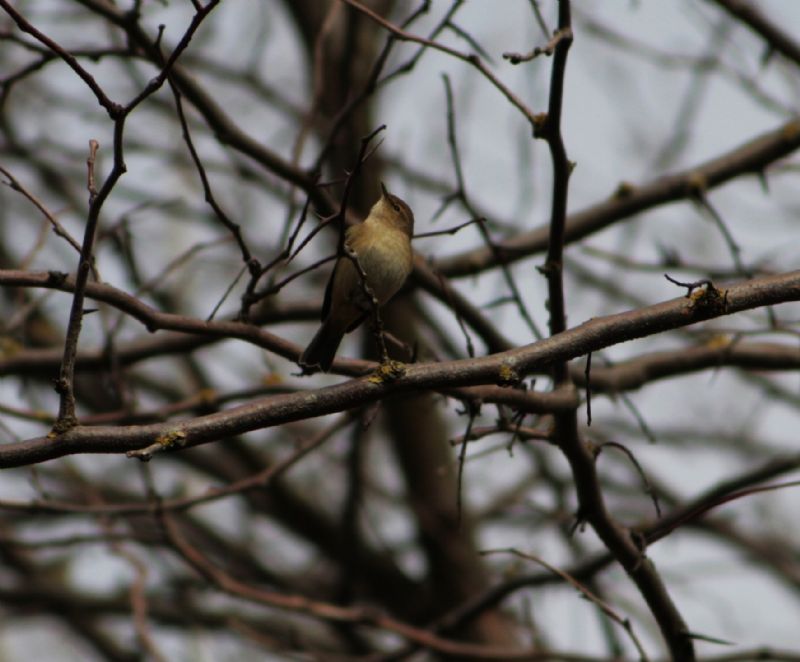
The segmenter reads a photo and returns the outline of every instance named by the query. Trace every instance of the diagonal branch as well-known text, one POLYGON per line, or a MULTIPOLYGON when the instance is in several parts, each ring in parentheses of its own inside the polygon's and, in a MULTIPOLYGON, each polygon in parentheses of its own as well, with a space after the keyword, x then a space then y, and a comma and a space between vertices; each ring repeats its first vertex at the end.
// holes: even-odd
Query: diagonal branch
MULTIPOLYGON (((0 445, 0 467, 20 466, 78 453, 122 453, 148 446, 158 439, 175 449, 192 447, 257 429, 342 411, 381 400, 395 393, 487 384, 507 384, 510 371, 520 377, 542 370, 557 361, 565 361, 621 342, 652 335, 741 311, 800 299, 800 271, 734 284, 725 290, 725 305, 707 304, 682 297, 640 309, 594 319, 542 341, 488 356, 449 362, 416 364, 408 367, 405 373, 390 383, 376 384, 365 378, 358 378, 330 387, 268 397, 216 413, 179 422, 123 427, 104 426, 90 427, 78 426, 62 434, 57 445, 46 437, 0 445)), ((595 478, 592 459, 591 475, 579 475, 578 488, 583 490, 595 478)), ((634 570, 640 567, 638 552, 636 558, 626 558, 634 570)), ((577 454, 586 451, 582 446, 572 450, 577 454)), ((299 349, 287 341, 281 341, 287 345, 299 349)))

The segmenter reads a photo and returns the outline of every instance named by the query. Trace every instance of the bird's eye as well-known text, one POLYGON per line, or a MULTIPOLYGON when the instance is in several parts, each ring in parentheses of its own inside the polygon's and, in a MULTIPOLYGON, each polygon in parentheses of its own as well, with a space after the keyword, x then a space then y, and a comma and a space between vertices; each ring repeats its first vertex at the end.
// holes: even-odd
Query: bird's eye
POLYGON ((394 203, 393 204, 393 208, 396 212, 400 212, 400 207, 398 204, 394 203))

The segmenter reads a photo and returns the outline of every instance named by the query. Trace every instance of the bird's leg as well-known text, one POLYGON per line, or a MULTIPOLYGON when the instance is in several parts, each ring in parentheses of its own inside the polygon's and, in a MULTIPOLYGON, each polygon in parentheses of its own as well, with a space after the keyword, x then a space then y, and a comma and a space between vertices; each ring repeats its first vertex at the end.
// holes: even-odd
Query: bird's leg
POLYGON ((372 328, 381 355, 380 364, 376 371, 369 378, 370 383, 383 384, 389 383, 403 376, 406 371, 406 365, 400 361, 390 359, 386 344, 383 324, 379 314, 379 307, 375 305, 373 311, 374 314, 372 328))
POLYGON ((379 363, 387 364, 390 360, 384 336, 384 330, 382 321, 379 312, 379 302, 368 284, 366 275, 359 261, 356 253, 346 243, 344 249, 346 255, 353 263, 359 275, 360 283, 364 294, 371 307, 373 320, 371 326, 381 358, 379 363))
POLYGON ((373 320, 372 329, 380 355, 380 364, 387 364, 390 360, 385 340, 383 324, 379 314, 379 307, 373 298, 373 320))

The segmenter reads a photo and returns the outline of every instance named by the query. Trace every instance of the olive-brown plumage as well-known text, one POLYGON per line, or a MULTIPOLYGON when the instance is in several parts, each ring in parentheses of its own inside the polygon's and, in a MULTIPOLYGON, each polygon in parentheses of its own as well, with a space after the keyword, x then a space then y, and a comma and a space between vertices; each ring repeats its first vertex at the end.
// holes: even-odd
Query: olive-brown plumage
MULTIPOLYGON (((346 250, 354 254, 366 277, 367 285, 380 306, 385 304, 401 287, 412 269, 413 261, 411 244, 414 222, 413 213, 406 203, 390 193, 382 186, 382 195, 363 222, 347 229, 345 239, 346 250)), ((371 314, 374 305, 364 291, 360 275, 351 258, 345 255, 337 260, 326 290, 322 311, 322 324, 298 362, 305 372, 312 372, 318 369, 329 371, 339 345, 345 333, 354 329, 371 314)))

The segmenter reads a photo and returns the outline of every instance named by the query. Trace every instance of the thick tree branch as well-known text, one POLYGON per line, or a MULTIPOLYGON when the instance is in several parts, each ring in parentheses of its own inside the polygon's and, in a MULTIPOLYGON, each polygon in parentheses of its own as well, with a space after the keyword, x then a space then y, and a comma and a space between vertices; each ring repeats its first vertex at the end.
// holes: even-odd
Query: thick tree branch
MULTIPOLYGON (((165 445, 178 449, 207 443, 252 430, 341 411, 380 400, 391 394, 406 391, 508 383, 509 374, 515 374, 521 378, 554 362, 569 360, 612 345, 682 327, 710 319, 768 305, 800 300, 800 271, 733 284, 725 290, 725 303, 678 298, 641 309, 594 319, 557 335, 529 345, 484 357, 457 361, 407 366, 405 374, 389 384, 376 384, 366 378, 355 379, 331 387, 271 397, 218 413, 186 421, 144 426, 118 427, 78 427, 54 438, 33 439, 0 446, 0 467, 20 466, 76 453, 122 453, 147 446, 160 438, 165 445)), ((296 345, 281 340, 279 344, 299 350, 296 345)), ((255 329, 254 338, 264 332, 255 329)))

